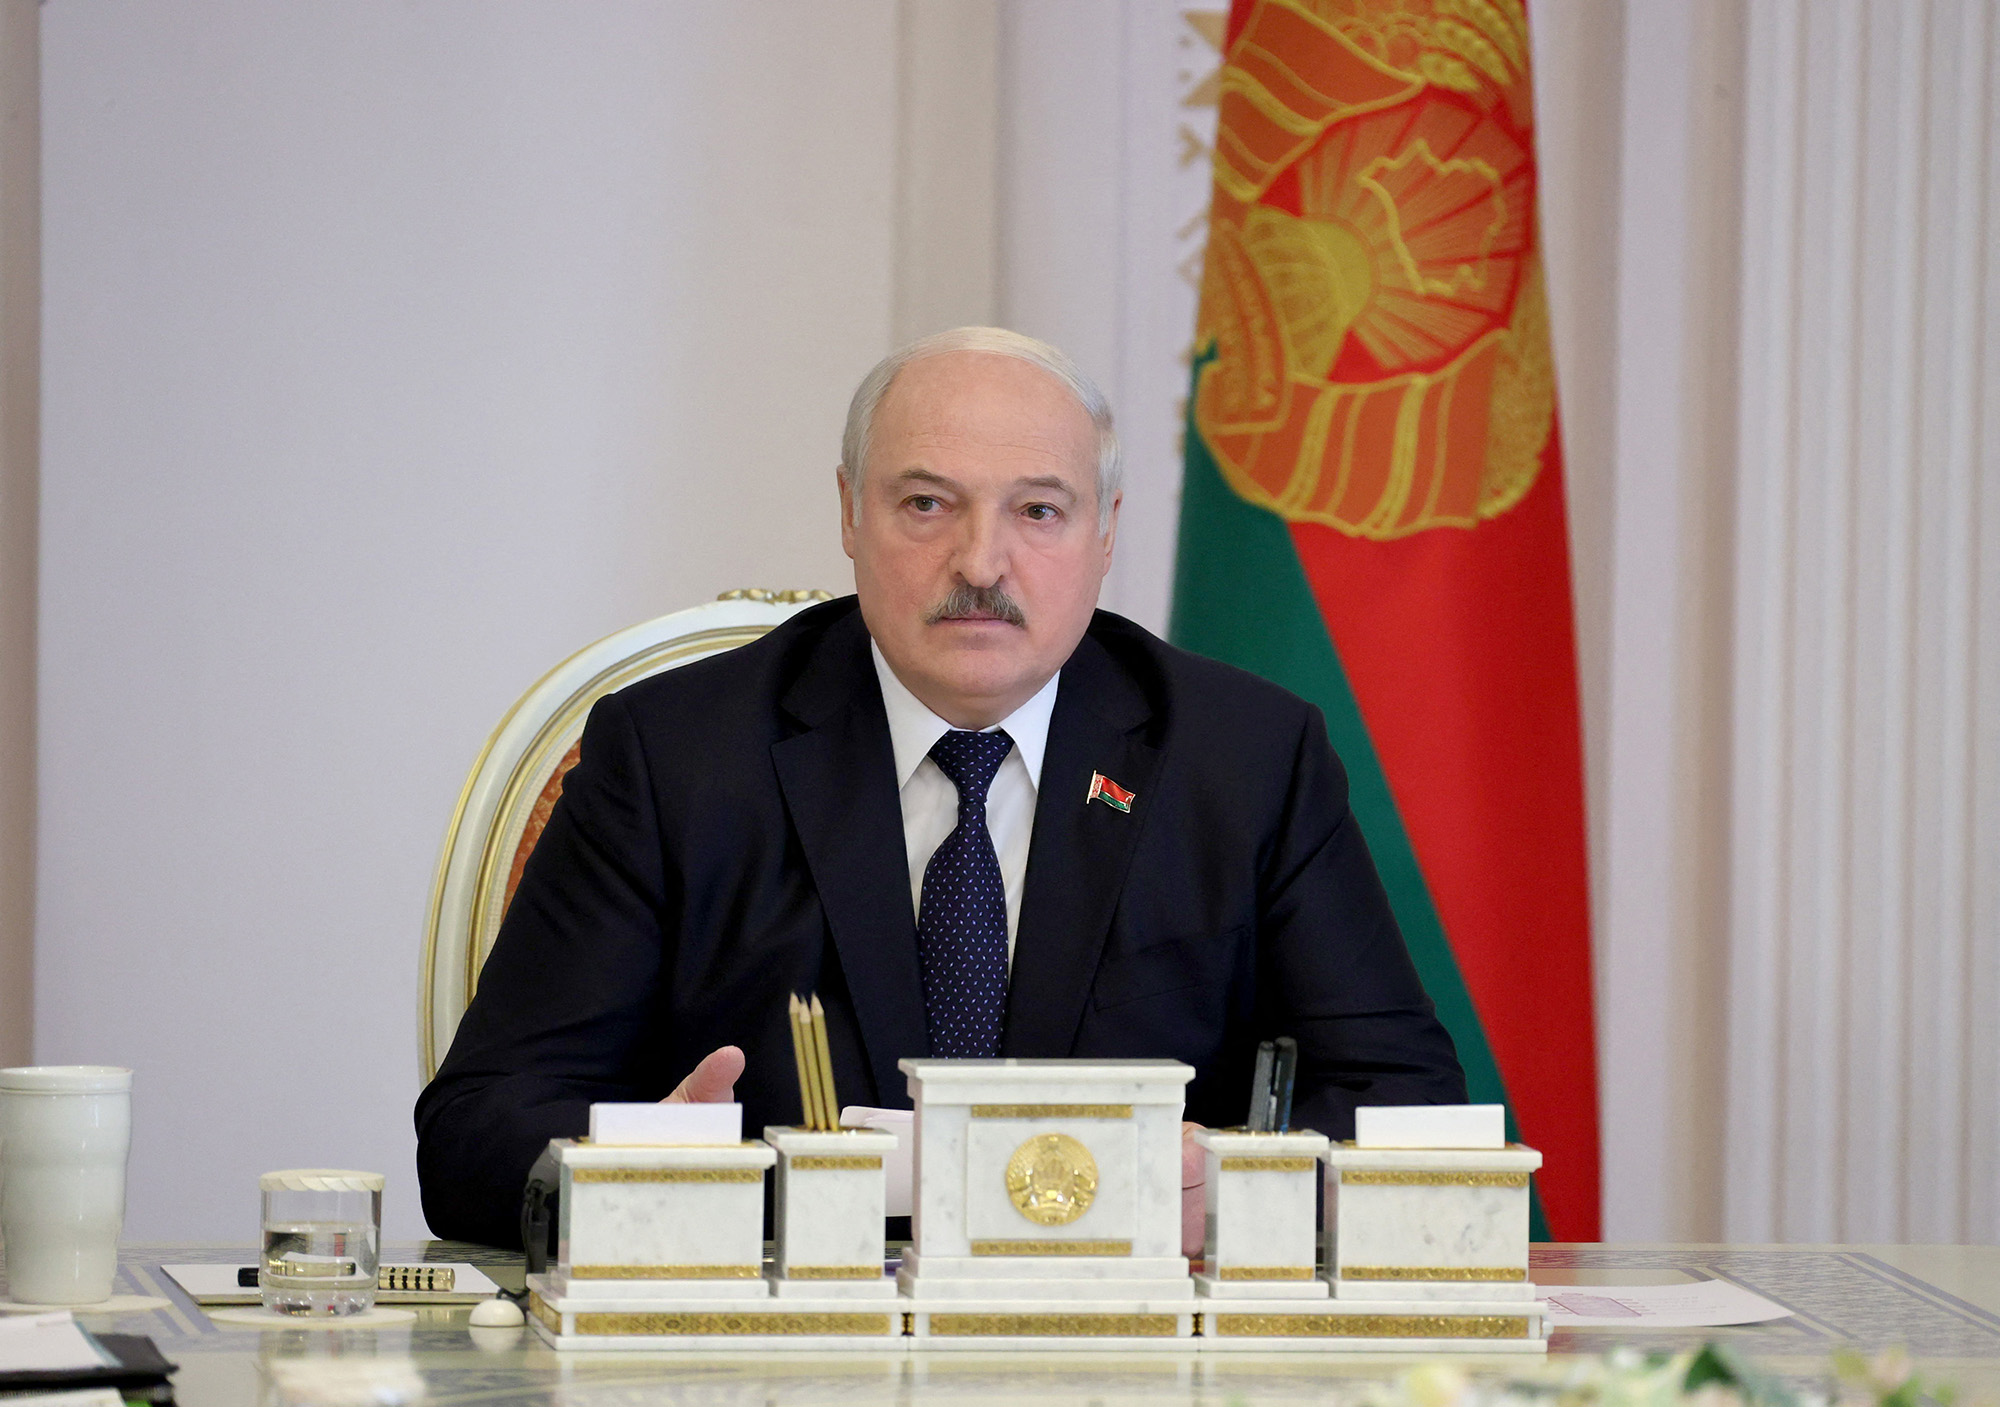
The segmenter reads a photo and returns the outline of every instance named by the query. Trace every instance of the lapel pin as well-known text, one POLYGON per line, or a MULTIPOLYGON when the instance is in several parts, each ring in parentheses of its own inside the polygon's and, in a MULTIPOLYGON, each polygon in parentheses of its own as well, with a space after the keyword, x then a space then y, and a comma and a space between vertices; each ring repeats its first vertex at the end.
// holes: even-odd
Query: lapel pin
POLYGON ((1136 794, 1094 770, 1086 800, 1086 805, 1095 800, 1100 800, 1120 812, 1129 813, 1136 794))

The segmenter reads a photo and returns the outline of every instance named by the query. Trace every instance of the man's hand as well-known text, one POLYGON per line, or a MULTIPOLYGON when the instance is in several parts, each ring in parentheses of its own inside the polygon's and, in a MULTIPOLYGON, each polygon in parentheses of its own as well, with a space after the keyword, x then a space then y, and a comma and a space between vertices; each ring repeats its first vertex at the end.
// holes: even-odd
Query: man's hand
POLYGON ((1181 1177, 1182 1191, 1182 1253, 1195 1258, 1202 1254, 1205 1238, 1205 1150, 1193 1140, 1192 1134, 1205 1126, 1191 1122, 1183 1122, 1181 1177))
POLYGON ((719 1048, 703 1059, 691 1073, 661 1102, 699 1103, 714 1102, 731 1102, 734 1098, 734 1085, 745 1069, 746 1058, 741 1048, 732 1045, 719 1048))

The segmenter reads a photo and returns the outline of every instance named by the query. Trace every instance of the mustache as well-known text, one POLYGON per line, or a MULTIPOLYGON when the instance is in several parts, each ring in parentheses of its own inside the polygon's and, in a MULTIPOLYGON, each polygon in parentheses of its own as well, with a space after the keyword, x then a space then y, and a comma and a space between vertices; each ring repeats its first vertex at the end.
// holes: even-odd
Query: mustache
POLYGON ((1015 600, 998 586, 977 587, 961 582, 925 615, 925 624, 934 625, 945 619, 984 618, 995 619, 1017 627, 1026 627, 1025 614, 1015 600))

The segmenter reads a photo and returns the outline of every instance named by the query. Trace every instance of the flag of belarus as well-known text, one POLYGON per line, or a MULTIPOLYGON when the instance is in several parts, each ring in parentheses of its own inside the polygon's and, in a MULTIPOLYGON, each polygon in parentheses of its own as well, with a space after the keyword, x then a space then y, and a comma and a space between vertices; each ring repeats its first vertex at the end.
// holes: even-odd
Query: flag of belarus
POLYGON ((1212 208, 1190 401, 1172 636, 1179 644, 1262 673, 1320 705, 1349 775, 1353 806, 1425 984, 1456 1041, 1475 1101, 1507 1103, 1518 1135, 1545 1152, 1536 1231, 1592 1241, 1599 1229, 1598 1140, 1578 692, 1554 377, 1536 225, 1527 21, 1520 0, 1236 0, 1226 25, 1212 208))
POLYGON ((1135 794, 1100 773, 1094 771, 1086 799, 1086 806, 1092 800, 1100 800, 1119 811, 1129 813, 1135 794))

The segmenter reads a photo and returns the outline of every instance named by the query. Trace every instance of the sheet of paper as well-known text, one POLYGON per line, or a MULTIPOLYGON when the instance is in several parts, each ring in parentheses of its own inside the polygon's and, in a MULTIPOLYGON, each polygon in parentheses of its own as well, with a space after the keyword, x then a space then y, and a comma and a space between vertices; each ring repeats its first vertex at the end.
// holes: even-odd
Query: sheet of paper
POLYGON ((840 1121, 843 1127, 865 1127, 893 1133, 897 1139, 897 1149, 885 1157, 885 1215, 893 1218, 913 1215, 913 1111, 847 1105, 841 1110, 840 1121))
POLYGON ((23 1372, 109 1367, 109 1360, 79 1328, 68 1310, 0 1319, 0 1372, 23 1372))
MULTIPOLYGON (((257 1304, 261 1298, 256 1287, 239 1286, 237 1279, 241 1267, 231 1264, 166 1264, 159 1267, 199 1304, 257 1304)), ((381 1292, 380 1302, 422 1302, 427 1299, 443 1302, 490 1298, 498 1288, 482 1271, 467 1263, 444 1263, 455 1271, 453 1290, 449 1294, 434 1292, 381 1292)))
POLYGON ((742 1142, 742 1106, 737 1103, 661 1103, 592 1103, 589 1110, 589 1137, 592 1143, 612 1145, 704 1144, 736 1144, 742 1142))
POLYGON ((1712 1280, 1666 1285, 1544 1287, 1550 1328, 1610 1327, 1639 1329, 1714 1327, 1764 1322, 1790 1316, 1792 1311, 1728 1281, 1712 1280))

